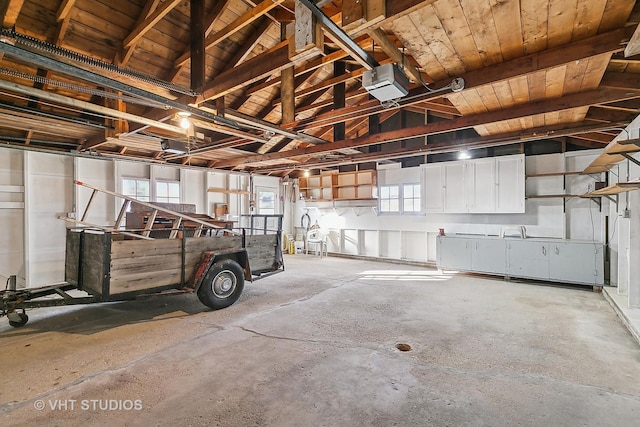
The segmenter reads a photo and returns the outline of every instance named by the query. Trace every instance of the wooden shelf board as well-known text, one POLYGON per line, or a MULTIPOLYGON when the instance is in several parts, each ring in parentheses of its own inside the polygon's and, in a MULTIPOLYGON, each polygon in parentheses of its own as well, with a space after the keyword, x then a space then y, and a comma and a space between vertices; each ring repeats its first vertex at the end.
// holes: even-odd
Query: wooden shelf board
POLYGON ((605 187, 601 189, 590 192, 583 195, 580 197, 588 197, 586 198, 619 194, 630 191, 637 190, 640 186, 640 182, 622 182, 605 187))
POLYGON ((548 195, 529 195, 524 198, 530 199, 549 198, 566 198, 581 197, 584 195, 570 194, 552 194, 548 195))
POLYGON ((618 163, 626 158, 619 153, 632 153, 640 151, 640 139, 633 139, 629 140, 613 141, 604 148, 604 152, 593 161, 583 172, 584 174, 605 172, 618 163))
POLYGON ((548 173, 534 174, 526 175, 525 178, 546 177, 558 176, 575 175, 579 175, 583 174, 583 171, 574 171, 570 172, 560 172, 548 173))

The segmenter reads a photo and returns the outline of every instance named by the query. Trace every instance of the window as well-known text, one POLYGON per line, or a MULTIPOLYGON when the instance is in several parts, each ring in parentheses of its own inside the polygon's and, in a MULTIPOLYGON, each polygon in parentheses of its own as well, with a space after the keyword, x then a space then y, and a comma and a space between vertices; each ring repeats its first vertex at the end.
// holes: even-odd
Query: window
POLYGON ((380 212, 400 212, 399 197, 399 185, 384 185, 379 188, 380 196, 379 195, 380 206, 380 212))
POLYGON ((123 178, 122 183, 122 192, 125 196, 132 197, 138 200, 147 202, 150 201, 150 189, 149 180, 141 179, 137 179, 123 178))
POLYGON ((421 210, 420 184, 403 184, 403 212, 420 212, 421 210))
POLYGON ((156 183, 156 202, 165 203, 180 203, 180 182, 160 181, 156 183))
POLYGON ((273 190, 258 190, 258 201, 257 205, 258 209, 258 214, 275 214, 276 201, 275 203, 276 195, 273 190))

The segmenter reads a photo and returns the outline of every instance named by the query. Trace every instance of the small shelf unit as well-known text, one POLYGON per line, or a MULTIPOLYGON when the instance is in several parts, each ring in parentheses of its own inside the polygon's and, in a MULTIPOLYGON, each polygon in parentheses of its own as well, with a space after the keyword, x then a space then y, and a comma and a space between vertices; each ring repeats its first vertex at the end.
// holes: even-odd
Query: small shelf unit
POLYGON ((373 200, 377 198, 377 172, 374 170, 360 170, 362 171, 336 172, 323 174, 299 178, 299 189, 301 197, 308 201, 341 201, 364 200, 373 200))

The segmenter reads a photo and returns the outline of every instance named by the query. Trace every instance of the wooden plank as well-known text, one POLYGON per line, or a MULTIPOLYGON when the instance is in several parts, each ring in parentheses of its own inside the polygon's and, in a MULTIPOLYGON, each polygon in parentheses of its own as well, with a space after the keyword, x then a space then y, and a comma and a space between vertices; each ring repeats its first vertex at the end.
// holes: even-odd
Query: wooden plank
MULTIPOLYGON (((410 16, 417 25, 417 28, 430 28, 428 32, 422 31, 422 37, 425 44, 433 53, 448 75, 456 76, 461 75, 466 71, 461 60, 452 44, 448 34, 444 29, 442 24, 433 6, 426 6, 410 16)), ((427 73, 431 75, 429 68, 427 68, 427 73)))
POLYGON ((410 51, 419 64, 424 74, 426 74, 425 81, 430 81, 447 78, 448 76, 447 72, 429 47, 424 42, 422 32, 418 27, 419 24, 413 15, 409 15, 395 21, 391 27, 393 33, 396 34, 408 51, 410 51))
MULTIPOLYGON (((521 2, 521 10, 520 14, 521 18, 523 47, 525 54, 531 54, 543 50, 547 48, 549 9, 549 0, 533 0, 521 2)), ((501 23, 496 24, 501 26, 501 23)))
POLYGON ((475 44, 471 42, 473 39, 472 33, 459 0, 441 0, 433 4, 433 8, 441 23, 443 30, 449 37, 452 46, 461 60, 466 71, 481 68, 483 65, 483 61, 475 44))
POLYGON ((576 18, 574 24, 572 36, 572 40, 579 40, 596 34, 598 30, 602 16, 603 16, 607 0, 580 0, 578 4, 576 18))
POLYGON ((167 0, 141 23, 124 39, 123 44, 124 47, 129 47, 133 45, 141 38, 169 13, 182 1, 180 0, 167 0))
POLYGON ((151 241, 145 240, 134 240, 112 241, 111 256, 112 261, 123 258, 132 258, 150 256, 170 256, 181 252, 182 242, 178 239, 156 239, 151 241))
POLYGON ((368 32, 371 37, 393 61, 404 66, 405 72, 412 78, 414 82, 422 82, 420 71, 412 64, 407 60, 405 60, 404 56, 397 46, 392 42, 382 29, 375 29, 368 32))
POLYGON ((460 3, 464 11, 465 17, 468 24, 472 39, 484 66, 494 65, 504 61, 500 47, 500 42, 491 9, 491 5, 489 0, 461 0, 460 3))
POLYGON ((110 283, 110 294, 114 296, 125 293, 147 290, 153 290, 159 287, 174 285, 179 285, 181 278, 181 272, 174 270, 165 270, 148 273, 136 273, 113 278, 110 283))
POLYGON ((295 94, 294 71, 294 66, 287 68, 281 71, 281 78, 282 82, 281 87, 281 99, 282 103, 281 112, 281 123, 289 123, 295 121, 295 94))
MULTIPOLYGON (((24 4, 24 0, 6 0, 2 8, 0 8, 0 12, 3 16, 2 20, 3 28, 13 28, 16 23, 21 11, 24 4)), ((0 54, 1 59, 2 54, 0 54)))
MULTIPOLYGON (((625 0, 608 0, 606 4, 604 12, 602 16, 598 30, 599 33, 605 32, 622 26, 630 20, 630 16, 634 6, 634 2, 625 0)), ((632 20, 631 20, 631 22, 637 22, 632 20)))
POLYGON ((341 26, 345 27, 351 24, 360 24, 366 21, 365 12, 365 7, 367 0, 342 0, 342 22, 341 26))
POLYGON ((573 27, 577 14, 577 7, 579 0, 549 0, 548 13, 547 47, 550 48, 567 44, 571 42, 572 38, 573 27))
MULTIPOLYGON (((219 31, 208 36, 205 41, 205 50, 209 49, 226 39, 261 17, 284 1, 285 0, 265 0, 255 7, 254 7, 225 27, 219 31)), ((175 67, 177 68, 183 66, 189 59, 189 54, 182 54, 175 62, 175 67)))
POLYGON ((182 265, 182 258, 181 253, 171 255, 143 256, 139 256, 127 258, 112 259, 111 264, 111 279, 122 277, 134 273, 150 273, 158 271, 176 270, 180 270, 182 265))
POLYGON ((545 78, 546 84, 545 97, 549 98, 558 97, 562 96, 565 92, 564 89, 564 85, 567 68, 567 66, 560 66, 547 70, 545 78))
POLYGON ((514 1, 490 0, 491 7, 493 18, 498 36, 500 49, 503 57, 505 61, 520 57, 525 54, 522 40, 523 34, 520 7, 520 2, 514 1))

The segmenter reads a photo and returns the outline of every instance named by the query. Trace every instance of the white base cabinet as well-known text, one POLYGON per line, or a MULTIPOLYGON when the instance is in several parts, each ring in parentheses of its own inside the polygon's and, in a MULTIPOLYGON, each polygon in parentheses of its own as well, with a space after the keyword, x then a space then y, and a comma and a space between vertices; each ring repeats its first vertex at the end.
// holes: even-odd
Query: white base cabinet
POLYGON ((531 238, 521 239, 478 236, 437 236, 437 265, 439 269, 475 272, 564 283, 600 286, 604 285, 604 245, 585 241, 531 238))

